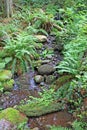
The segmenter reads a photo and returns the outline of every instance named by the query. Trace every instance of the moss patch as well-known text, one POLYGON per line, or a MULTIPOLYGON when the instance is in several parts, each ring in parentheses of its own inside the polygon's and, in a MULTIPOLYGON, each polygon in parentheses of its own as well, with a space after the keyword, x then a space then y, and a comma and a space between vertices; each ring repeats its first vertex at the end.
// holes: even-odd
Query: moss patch
POLYGON ((29 104, 18 106, 17 107, 18 110, 24 113, 28 116, 30 117, 37 116, 45 115, 45 114, 57 111, 61 110, 63 108, 63 104, 59 102, 55 101, 50 102, 48 104, 48 101, 46 105, 46 103, 44 104, 41 102, 33 102, 29 104))
POLYGON ((12 74, 10 70, 1 70, 0 73, 0 81, 10 80, 12 78, 12 74))
POLYGON ((27 123, 28 119, 25 115, 21 113, 17 110, 13 108, 8 108, 6 109, 2 111, 1 111, 0 115, 0 119, 5 119, 9 121, 14 124, 27 123))
POLYGON ((66 75, 62 76, 55 81, 53 85, 50 86, 56 90, 63 86, 65 84, 69 82, 71 82, 74 77, 73 75, 66 75))

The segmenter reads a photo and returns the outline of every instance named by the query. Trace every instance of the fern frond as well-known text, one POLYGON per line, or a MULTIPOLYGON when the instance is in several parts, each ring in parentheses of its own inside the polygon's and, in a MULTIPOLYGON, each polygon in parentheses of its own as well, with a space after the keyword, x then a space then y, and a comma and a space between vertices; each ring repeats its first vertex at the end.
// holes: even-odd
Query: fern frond
POLYGON ((17 58, 16 60, 16 57, 13 61, 12 66, 12 71, 11 69, 12 73, 13 74, 14 74, 16 69, 17 58))

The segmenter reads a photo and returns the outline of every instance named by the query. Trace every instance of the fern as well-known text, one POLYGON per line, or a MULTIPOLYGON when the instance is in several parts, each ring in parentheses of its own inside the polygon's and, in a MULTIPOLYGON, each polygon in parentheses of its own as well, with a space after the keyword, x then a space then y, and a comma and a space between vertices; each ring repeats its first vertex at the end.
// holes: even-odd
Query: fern
POLYGON ((16 60, 16 57, 13 61, 12 66, 12 74, 14 74, 16 69, 17 58, 16 60))
POLYGON ((52 126, 50 130, 71 130, 69 129, 64 127, 58 126, 60 127, 53 126, 53 128, 52 126))
POLYGON ((36 42, 36 38, 32 35, 28 35, 26 32, 22 32, 21 34, 16 37, 16 39, 12 39, 14 38, 10 39, 10 40, 6 45, 4 48, 4 53, 6 54, 6 58, 4 58, 6 62, 8 59, 8 62, 6 63, 8 68, 11 68, 12 70, 13 75, 17 70, 18 72, 19 67, 17 66, 20 66, 21 72, 29 71, 28 70, 28 65, 30 65, 32 61, 31 59, 33 58, 33 59, 38 57, 38 52, 37 54, 36 48, 40 48, 41 46, 41 44, 37 44, 36 42), (11 60, 10 58, 11 56, 11 60))
POLYGON ((75 75, 78 74, 81 69, 82 63, 82 58, 86 49, 87 49, 86 47, 87 45, 87 41, 86 43, 87 38, 85 36, 83 37, 77 37, 77 39, 70 42, 69 44, 65 45, 65 49, 63 62, 62 60, 61 62, 56 68, 60 69, 59 70, 58 72, 60 73, 67 72, 75 75))

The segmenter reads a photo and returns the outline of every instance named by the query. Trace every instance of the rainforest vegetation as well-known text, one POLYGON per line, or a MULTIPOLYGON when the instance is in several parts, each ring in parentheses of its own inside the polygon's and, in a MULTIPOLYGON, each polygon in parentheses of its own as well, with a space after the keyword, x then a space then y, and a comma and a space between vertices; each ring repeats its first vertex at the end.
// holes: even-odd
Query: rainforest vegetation
POLYGON ((0 0, 0 130, 87 130, 87 1, 85 0, 21 0, 0 0))

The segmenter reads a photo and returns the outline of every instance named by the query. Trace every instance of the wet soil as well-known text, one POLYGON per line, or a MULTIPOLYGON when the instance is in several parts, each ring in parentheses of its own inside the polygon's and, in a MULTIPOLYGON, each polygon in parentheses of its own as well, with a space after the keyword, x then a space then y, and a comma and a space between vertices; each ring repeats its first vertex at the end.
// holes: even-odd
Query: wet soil
POLYGON ((61 112, 50 113, 52 114, 47 114, 47 115, 34 118, 30 118, 29 121, 29 127, 31 128, 38 127, 39 129, 40 130, 45 130, 43 129, 47 128, 52 125, 59 126, 67 127, 70 126, 70 123, 73 122, 74 118, 73 118, 72 114, 71 114, 66 111, 59 111, 61 112))

